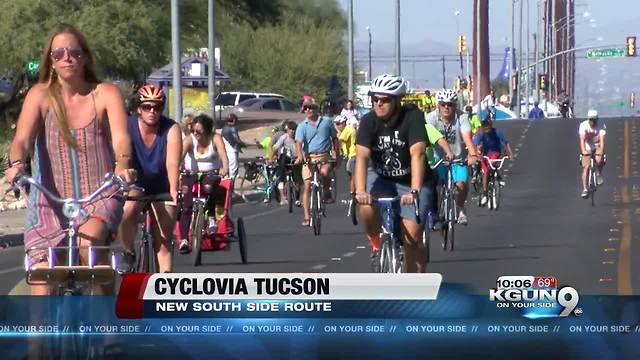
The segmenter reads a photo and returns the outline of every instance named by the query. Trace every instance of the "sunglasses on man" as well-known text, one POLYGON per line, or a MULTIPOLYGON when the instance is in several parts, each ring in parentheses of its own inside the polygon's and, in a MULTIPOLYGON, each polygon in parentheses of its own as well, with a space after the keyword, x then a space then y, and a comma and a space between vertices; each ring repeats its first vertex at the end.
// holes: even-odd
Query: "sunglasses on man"
POLYGON ((304 106, 303 109, 303 111, 314 110, 317 108, 314 106, 304 106))
POLYGON ((163 106, 163 105, 142 104, 140 107, 142 111, 147 112, 151 112, 151 110, 154 110, 154 112, 158 113, 162 111, 164 107, 163 106))
POLYGON ((457 106, 457 104, 452 102, 440 102, 439 105, 444 107, 448 107, 452 108, 457 106))
POLYGON ((376 103, 379 101, 380 101, 385 104, 388 103, 390 103, 392 101, 392 97, 381 97, 373 95, 371 96, 372 102, 372 103, 376 103))
POLYGON ((67 53, 68 53, 70 57, 72 57, 78 59, 82 57, 83 53, 83 52, 82 48, 78 47, 74 47, 72 48, 57 48, 53 49, 50 53, 51 58, 56 62, 61 61, 64 57, 66 52, 67 53))

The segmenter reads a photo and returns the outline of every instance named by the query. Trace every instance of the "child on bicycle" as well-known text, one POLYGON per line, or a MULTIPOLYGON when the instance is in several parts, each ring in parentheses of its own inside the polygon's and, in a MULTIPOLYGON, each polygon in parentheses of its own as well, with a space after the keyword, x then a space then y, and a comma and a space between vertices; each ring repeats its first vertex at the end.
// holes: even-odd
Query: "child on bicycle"
MULTIPOLYGON (((296 158, 295 141, 295 134, 297 127, 296 121, 287 121, 284 126, 286 133, 281 136, 274 144, 271 151, 272 155, 271 160, 277 163, 276 178, 277 184, 275 184, 281 204, 285 203, 285 198, 282 194, 282 190, 284 189, 283 182, 285 180, 286 168, 296 158)), ((299 189, 301 185, 301 166, 295 164, 292 169, 294 181, 296 182, 296 189, 295 200, 296 206, 301 206, 299 199, 299 189)))
MULTIPOLYGON (((500 159, 504 152, 508 158, 512 158, 512 151, 509 143, 504 134, 500 129, 494 128, 492 124, 491 115, 489 114, 481 121, 481 129, 473 138, 473 144, 478 147, 482 155, 492 159, 500 159)), ((488 182, 489 172, 488 161, 483 157, 481 162, 482 180, 482 185, 483 193, 480 204, 483 207, 488 201, 487 193, 488 189, 488 182)))

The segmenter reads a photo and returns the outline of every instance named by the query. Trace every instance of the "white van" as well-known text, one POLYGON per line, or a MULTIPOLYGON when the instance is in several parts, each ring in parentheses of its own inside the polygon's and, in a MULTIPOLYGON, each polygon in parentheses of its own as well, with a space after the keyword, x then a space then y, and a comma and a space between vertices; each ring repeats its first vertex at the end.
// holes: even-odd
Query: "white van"
POLYGON ((215 104, 215 109, 216 111, 238 105, 241 102, 245 100, 263 97, 267 97, 284 98, 284 96, 279 94, 271 93, 242 92, 222 92, 216 97, 215 104))

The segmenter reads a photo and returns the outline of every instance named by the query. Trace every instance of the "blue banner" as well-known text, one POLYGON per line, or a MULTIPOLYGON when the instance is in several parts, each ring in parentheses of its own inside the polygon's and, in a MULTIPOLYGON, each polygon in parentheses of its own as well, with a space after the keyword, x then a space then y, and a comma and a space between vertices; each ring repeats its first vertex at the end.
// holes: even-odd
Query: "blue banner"
MULTIPOLYGON (((205 314, 181 313, 182 317, 147 318, 139 320, 121 320, 114 315, 115 301, 114 297, 0 297, 0 340, 4 359, 23 358, 29 353, 38 358, 71 358, 70 353, 93 354, 94 358, 178 359, 187 358, 225 359, 424 358, 461 357, 488 358, 521 358, 538 357, 595 359, 622 358, 637 358, 640 354, 640 297, 581 296, 578 304, 580 311, 566 317, 527 317, 527 308, 501 307, 487 296, 471 295, 462 288, 448 285, 442 288, 436 301, 203 301, 199 303, 243 303, 245 311, 212 311, 205 314), (331 303, 331 311, 279 312, 245 310, 248 303, 283 306, 288 303, 331 303)), ((145 317, 148 309, 157 302, 145 302, 145 317)))

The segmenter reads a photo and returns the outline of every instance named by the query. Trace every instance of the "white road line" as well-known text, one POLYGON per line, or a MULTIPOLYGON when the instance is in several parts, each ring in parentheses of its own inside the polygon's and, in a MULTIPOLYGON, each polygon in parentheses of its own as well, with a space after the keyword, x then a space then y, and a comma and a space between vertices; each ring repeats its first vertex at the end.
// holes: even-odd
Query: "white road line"
POLYGON ((343 257, 350 257, 356 254, 356 252, 350 252, 343 254, 343 257))
POLYGON ((252 219, 266 215, 280 211, 282 211, 286 208, 284 207, 279 207, 277 208, 271 209, 263 212, 250 215, 243 217, 244 220, 248 220, 252 219))
POLYGON ((25 271, 25 270, 24 266, 19 266, 17 267, 16 267, 0 270, 0 275, 6 274, 19 271, 25 271))
POLYGON ((341 258, 339 257, 334 257, 330 259, 333 261, 341 261, 341 258))
POLYGON ((320 270, 326 267, 328 265, 323 264, 320 264, 316 265, 310 268, 313 270, 320 270))
POLYGON ((365 249, 368 247, 364 246, 357 246, 356 249, 365 249))

